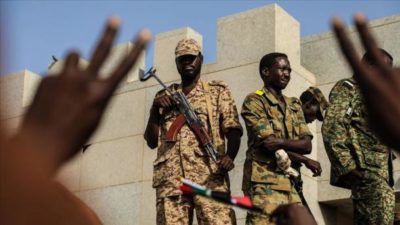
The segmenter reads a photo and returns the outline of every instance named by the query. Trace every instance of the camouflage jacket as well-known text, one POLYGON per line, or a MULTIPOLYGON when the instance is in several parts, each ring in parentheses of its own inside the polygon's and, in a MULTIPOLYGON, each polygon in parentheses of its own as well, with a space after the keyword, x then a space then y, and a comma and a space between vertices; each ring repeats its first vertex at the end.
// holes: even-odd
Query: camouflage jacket
POLYGON ((291 187, 290 180, 281 172, 277 172, 275 154, 268 154, 260 145, 261 141, 273 134, 278 138, 297 140, 305 136, 312 136, 305 121, 303 112, 301 108, 300 101, 296 98, 291 98, 284 96, 286 107, 285 113, 280 107, 276 98, 265 88, 262 89, 248 95, 244 101, 242 108, 241 114, 246 124, 248 139, 248 147, 244 169, 244 174, 242 188, 246 195, 249 190, 251 182, 271 184, 271 189, 289 191, 291 187))
POLYGON ((364 169, 375 173, 381 176, 389 182, 389 167, 392 162, 389 159, 390 152, 388 147, 382 144, 369 128, 366 120, 367 114, 360 91, 356 83, 353 79, 345 79, 338 82, 331 91, 329 96, 330 104, 327 109, 322 127, 322 132, 325 148, 331 163, 331 184, 339 187, 350 188, 350 181, 345 179, 347 174, 354 169, 364 169))
MULTIPOLYGON (((170 109, 160 108, 160 143, 156 159, 153 164, 154 168, 153 173, 153 187, 156 188, 157 198, 178 195, 182 194, 178 187, 181 184, 180 177, 184 177, 197 183, 219 191, 229 191, 227 174, 217 173, 218 169, 217 165, 207 154, 199 144, 195 135, 186 123, 182 128, 177 137, 177 142, 173 143, 165 142, 165 135, 176 118, 180 114, 176 108, 170 109)), ((210 81, 208 83, 212 106, 213 122, 214 130, 217 131, 215 143, 221 155, 225 153, 225 145, 224 134, 230 129, 238 129, 242 131, 238 116, 237 108, 227 85, 221 81, 210 81)), ((208 116, 207 104, 204 90, 201 80, 197 84, 186 97, 194 110, 209 132, 211 131, 208 116)), ((169 87, 174 90, 181 89, 180 85, 174 84, 169 87)), ((165 91, 161 91, 155 97, 165 94, 165 91)))

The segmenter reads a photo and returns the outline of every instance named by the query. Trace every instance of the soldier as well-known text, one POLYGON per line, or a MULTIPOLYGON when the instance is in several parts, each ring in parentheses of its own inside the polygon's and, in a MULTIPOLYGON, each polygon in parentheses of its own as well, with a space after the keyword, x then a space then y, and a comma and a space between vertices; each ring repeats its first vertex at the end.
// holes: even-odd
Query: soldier
POLYGON ((230 207, 199 196, 184 196, 179 189, 181 176, 217 191, 229 192, 228 171, 234 168, 234 161, 240 146, 240 138, 242 134, 242 128, 239 122, 237 109, 228 86, 221 81, 215 81, 205 82, 200 79, 200 74, 203 58, 199 44, 193 39, 184 39, 178 42, 175 51, 177 69, 181 77, 181 84, 173 84, 169 87, 173 90, 181 90, 186 96, 190 104, 209 132, 222 157, 215 163, 199 144, 194 132, 185 124, 181 129, 177 137, 177 142, 169 143, 165 141, 165 136, 171 125, 176 119, 179 112, 172 98, 163 90, 157 93, 150 112, 150 116, 145 133, 145 138, 149 147, 154 148, 158 146, 157 158, 154 162, 153 186, 156 190, 157 224, 192 224, 194 208, 196 212, 198 224, 236 224, 233 211, 230 207), (225 136, 227 140, 227 151, 225 154, 225 136))
MULTIPOLYGON (((365 103, 361 95, 359 87, 353 78, 338 81, 331 91, 329 98, 330 102, 322 128, 322 131, 325 147, 331 163, 331 184, 340 187, 351 189, 354 212, 354 224, 373 224, 388 225, 393 223, 395 199, 394 201, 392 170, 391 153, 388 147, 382 144, 376 136, 371 131, 367 123, 367 119, 368 113, 365 108, 365 103)), ((375 66, 368 51, 362 58, 363 64, 368 65, 369 70, 373 70, 375 66)), ((392 66, 393 59, 391 55, 384 50, 380 49, 381 54, 384 55, 384 60, 386 64, 392 66)))
POLYGON ((310 153, 312 147, 311 143, 312 135, 307 126, 305 121, 300 102, 297 98, 290 98, 283 95, 282 91, 287 85, 290 79, 291 68, 287 55, 280 53, 271 53, 266 55, 261 59, 259 67, 260 74, 265 86, 261 89, 249 94, 244 101, 241 114, 246 124, 248 139, 248 147, 244 169, 243 185, 242 188, 245 194, 250 196, 254 204, 264 209, 265 215, 247 213, 246 224, 269 224, 269 216, 275 208, 282 204, 295 203, 301 203, 299 196, 289 178, 281 171, 277 170, 276 160, 273 152, 283 148, 289 154, 299 155, 310 153))
POLYGON ((328 107, 328 103, 324 96, 319 88, 313 87, 309 87, 308 89, 301 94, 300 99, 304 116, 306 123, 311 123, 316 119, 320 120, 318 121, 323 121, 323 117, 325 109, 328 107))

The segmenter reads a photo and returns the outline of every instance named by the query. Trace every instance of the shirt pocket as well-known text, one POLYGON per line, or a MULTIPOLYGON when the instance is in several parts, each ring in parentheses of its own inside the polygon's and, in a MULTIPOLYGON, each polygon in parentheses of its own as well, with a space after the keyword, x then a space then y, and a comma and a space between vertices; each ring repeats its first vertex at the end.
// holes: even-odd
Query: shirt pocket
POLYGON ((206 106, 202 104, 199 105, 194 107, 193 108, 193 109, 198 118, 200 119, 205 127, 208 128, 208 112, 206 106))
MULTIPOLYGON (((170 166, 171 162, 168 162, 172 155, 170 151, 168 151, 158 157, 153 163, 153 187, 155 188, 161 185, 165 181, 169 178, 173 176, 176 169, 172 166, 170 166)), ((176 166, 179 164, 175 165, 176 166)))
POLYGON ((261 162, 254 160, 252 163, 251 177, 251 181, 257 183, 263 183, 276 184, 278 181, 276 176, 273 172, 269 171, 272 170, 271 161, 268 163, 261 162))
POLYGON ((388 155, 387 151, 385 151, 384 147, 379 145, 380 146, 375 146, 369 149, 367 149, 363 151, 365 162, 366 164, 374 167, 383 168, 387 165, 388 159, 388 155))
POLYGON ((274 134, 278 134, 280 135, 283 128, 279 118, 280 118, 280 114, 279 110, 275 107, 272 107, 267 110, 267 114, 269 125, 273 130, 274 132, 274 134))

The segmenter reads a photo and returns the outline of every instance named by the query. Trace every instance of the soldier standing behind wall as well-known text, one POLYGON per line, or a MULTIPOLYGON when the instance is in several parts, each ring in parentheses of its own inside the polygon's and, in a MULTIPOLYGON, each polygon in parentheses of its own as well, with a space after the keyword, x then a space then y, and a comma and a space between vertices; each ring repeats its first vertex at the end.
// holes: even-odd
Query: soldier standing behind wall
POLYGON ((300 99, 306 123, 311 123, 316 119, 317 119, 322 122, 324 117, 324 112, 328 106, 328 103, 325 97, 319 88, 313 87, 309 87, 308 89, 301 94, 300 99))
POLYGON ((266 55, 261 59, 259 69, 260 75, 264 83, 264 88, 248 95, 244 101, 241 114, 245 121, 248 135, 248 149, 244 169, 243 185, 242 188, 245 194, 250 196, 254 204, 264 209, 265 216, 251 213, 247 213, 246 224, 270 224, 269 220, 269 216, 275 208, 282 204, 295 203, 300 203, 301 201, 297 192, 287 176, 284 175, 282 171, 278 171, 274 152, 279 149, 283 149, 294 154, 310 154, 312 146, 311 143, 312 135, 307 126, 305 121, 300 102, 297 98, 290 98, 283 95, 282 91, 287 85, 290 79, 291 68, 287 55, 280 53, 271 53, 266 55))
MULTIPOLYGON (((324 117, 324 112, 328 106, 328 102, 319 88, 314 87, 310 87, 300 95, 300 100, 302 109, 304 116, 306 124, 312 123, 312 122, 317 119, 322 122, 324 117)), ((321 175, 322 171, 321 164, 317 161, 312 159, 305 156, 288 152, 290 159, 296 163, 303 163, 310 170, 314 173, 313 176, 317 176, 321 175)))
POLYGON ((154 163, 153 186, 156 190, 157 225, 171 224, 192 224, 193 218, 193 212, 195 208, 198 223, 202 225, 236 224, 234 212, 230 207, 196 195, 192 196, 183 195, 179 188, 181 183, 180 176, 188 179, 217 191, 230 192, 228 173, 234 166, 233 161, 236 156, 240 146, 240 138, 242 134, 242 128, 239 122, 237 109, 228 86, 220 81, 213 81, 207 82, 200 80, 200 74, 203 58, 199 44, 193 39, 183 39, 177 45, 175 52, 177 69, 181 76, 182 84, 174 84, 169 87, 173 90, 182 90, 197 115, 213 138, 221 157, 216 163, 210 158, 199 143, 195 134, 186 123, 181 129, 174 144, 165 141, 165 136, 171 125, 176 119, 179 113, 173 100, 164 90, 157 93, 152 106, 149 119, 145 133, 145 138, 149 147, 154 148, 158 146, 160 133, 160 144, 157 154, 157 158, 154 163), (225 154, 225 136, 227 140, 227 151, 225 154))
MULTIPOLYGON (((375 224, 384 225, 388 225, 393 223, 395 199, 394 198, 392 171, 392 162, 391 158, 392 154, 389 148, 381 143, 377 137, 371 131, 367 123, 367 119, 368 113, 365 109, 365 105, 358 86, 353 77, 339 81, 333 88, 329 96, 330 102, 322 128, 322 131, 325 147, 331 163, 331 184, 340 187, 351 189, 354 212, 354 224, 361 225, 371 225, 375 224)), ((369 66, 369 69, 373 70, 375 66, 371 60, 370 53, 367 52, 363 57, 362 62, 369 66)), ((392 66, 393 60, 392 56, 384 50, 380 49, 381 54, 383 55, 387 64, 392 66)))

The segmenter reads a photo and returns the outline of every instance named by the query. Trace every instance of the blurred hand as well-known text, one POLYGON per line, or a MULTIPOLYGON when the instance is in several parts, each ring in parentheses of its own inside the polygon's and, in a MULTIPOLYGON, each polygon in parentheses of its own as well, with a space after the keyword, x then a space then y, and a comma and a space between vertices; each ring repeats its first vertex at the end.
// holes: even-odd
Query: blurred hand
POLYGON ((281 205, 276 209, 272 212, 270 219, 270 220, 274 221, 277 225, 317 225, 317 224, 313 217, 306 208, 300 205, 296 204, 291 204, 287 205, 281 205))
POLYGON ((105 79, 99 79, 99 71, 109 54, 120 24, 119 18, 111 17, 108 22, 104 32, 93 54, 88 67, 85 69, 78 68, 79 54, 75 52, 68 53, 63 70, 58 76, 48 76, 43 79, 38 88, 35 96, 31 105, 27 111, 19 133, 29 133, 22 138, 28 139, 33 143, 37 143, 37 146, 31 146, 38 151, 44 151, 55 158, 56 163, 56 167, 72 156, 85 144, 97 127, 101 119, 105 109, 113 93, 122 79, 135 64, 138 58, 150 39, 150 31, 144 30, 139 33, 134 41, 134 48, 121 62, 111 74, 105 79))
POLYGON ((235 165, 234 164, 233 160, 227 155, 224 155, 221 160, 219 164, 221 168, 227 171, 229 171, 233 169, 235 165))
POLYGON ((377 45, 368 27, 366 18, 361 14, 356 14, 354 17, 355 24, 364 47, 367 51, 372 53, 372 60, 375 67, 371 67, 362 62, 355 49, 353 44, 346 33, 345 28, 342 22, 339 18, 333 18, 332 23, 332 27, 339 42, 342 51, 348 62, 353 70, 355 78, 359 85, 365 99, 365 103, 368 110, 370 124, 373 129, 386 144, 396 149, 400 149, 400 127, 399 123, 400 113, 400 68, 393 68, 385 63, 381 53, 377 48, 377 45))
POLYGON ((268 137, 263 141, 263 147, 268 151, 274 152, 275 151, 282 148, 284 140, 282 139, 276 138, 276 137, 272 135, 268 137))
POLYGON ((320 176, 322 172, 322 170, 321 166, 319 162, 311 159, 309 157, 305 164, 306 167, 313 172, 313 177, 320 176))
POLYGON ((134 42, 135 47, 122 61, 110 75, 107 79, 99 79, 98 72, 109 53, 120 23, 118 18, 111 17, 97 47, 94 52, 87 69, 80 69, 78 65, 79 55, 73 52, 68 55, 62 72, 57 76, 45 77, 40 84, 31 105, 27 110, 19 131, 15 136, 7 140, 3 140, 2 131, 0 126, 0 140, 1 144, 0 159, 0 198, 2 202, 0 206, 0 224, 38 224, 43 225, 56 224, 97 225, 102 224, 98 216, 84 203, 72 193, 59 184, 52 180, 55 171, 66 160, 74 155, 86 142, 95 130, 114 91, 119 83, 136 62, 140 54, 150 39, 150 34, 146 30, 139 33, 134 42))

